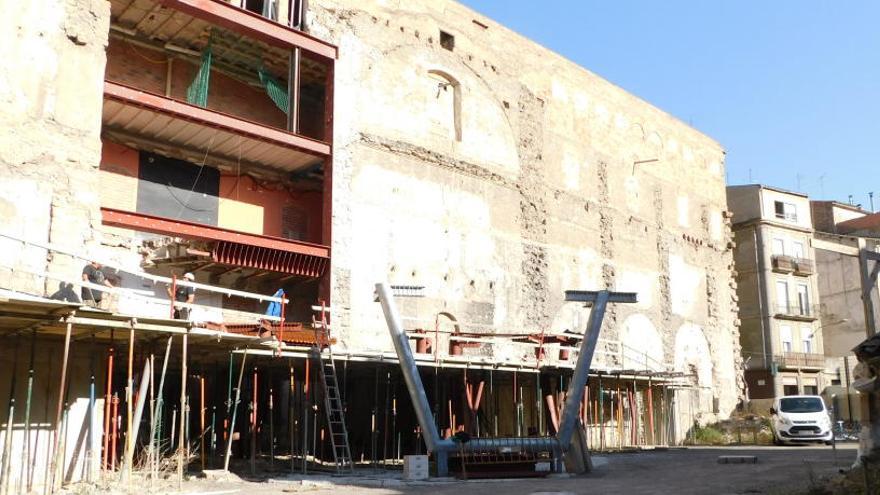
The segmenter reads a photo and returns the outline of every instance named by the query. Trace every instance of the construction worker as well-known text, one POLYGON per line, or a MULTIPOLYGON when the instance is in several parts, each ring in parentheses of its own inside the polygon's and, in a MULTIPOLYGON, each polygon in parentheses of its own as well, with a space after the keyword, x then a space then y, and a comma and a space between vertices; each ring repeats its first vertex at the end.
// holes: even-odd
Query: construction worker
MULTIPOLYGON (((112 288, 113 286, 103 273, 101 264, 95 261, 92 261, 84 267, 82 273, 82 281, 98 285, 104 285, 112 288)), ((84 303, 89 306, 102 309, 103 292, 89 287, 83 286, 81 290, 81 296, 84 303)))
MULTIPOLYGON (((188 287, 177 285, 174 294, 172 294, 171 286, 166 286, 167 295, 176 302, 180 302, 190 304, 194 304, 194 299, 195 289, 192 287, 188 287)), ((190 316, 190 308, 186 307, 182 307, 178 308, 175 304, 174 313, 174 319, 179 319, 188 320, 190 316)), ((195 278, 193 274, 189 272, 184 274, 183 279, 190 282, 194 282, 195 278)))

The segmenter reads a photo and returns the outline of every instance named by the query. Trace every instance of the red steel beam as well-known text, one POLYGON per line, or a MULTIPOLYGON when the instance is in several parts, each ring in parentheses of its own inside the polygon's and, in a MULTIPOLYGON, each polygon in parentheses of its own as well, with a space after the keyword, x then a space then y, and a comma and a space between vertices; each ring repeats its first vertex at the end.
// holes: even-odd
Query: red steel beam
POLYGON ((163 5, 216 25, 222 26, 233 31, 261 40, 269 44, 283 48, 299 47, 316 55, 332 60, 338 57, 338 49, 334 45, 251 12, 218 0, 160 0, 163 5))
POLYGON ((233 242, 246 245, 297 253, 321 258, 330 259, 330 248, 322 245, 262 235, 242 233, 218 227, 162 217, 101 207, 103 225, 132 229, 164 235, 171 235, 181 237, 233 242))
POLYGON ((232 116, 147 92, 114 82, 104 81, 104 98, 110 99, 199 124, 246 136, 251 138, 294 149, 320 157, 329 157, 332 149, 329 144, 232 116))

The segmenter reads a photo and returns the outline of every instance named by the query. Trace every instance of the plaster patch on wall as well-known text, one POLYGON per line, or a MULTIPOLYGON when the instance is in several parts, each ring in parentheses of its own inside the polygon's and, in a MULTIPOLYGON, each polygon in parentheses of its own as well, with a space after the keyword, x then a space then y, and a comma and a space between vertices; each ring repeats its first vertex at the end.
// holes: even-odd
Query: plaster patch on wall
POLYGON ((652 322, 647 316, 640 314, 632 314, 625 319, 620 330, 620 339, 622 347, 624 369, 649 369, 657 371, 665 369, 664 361, 663 340, 652 322))
POLYGON ((688 374, 695 374, 697 384, 701 386, 711 386, 713 367, 708 342, 703 331, 699 326, 689 323, 684 323, 678 330, 675 337, 674 370, 688 374))
POLYGON ((657 273, 635 270, 627 268, 619 268, 617 272, 616 285, 615 290, 623 292, 636 292, 638 295, 638 302, 634 307, 647 309, 653 307, 655 293, 657 286, 657 273))
POLYGON ((677 255, 669 255, 670 295, 672 313, 683 316, 694 314, 695 306, 700 298, 700 294, 705 294, 705 290, 701 290, 701 286, 705 283, 705 274, 703 269, 686 263, 682 257, 677 255))
POLYGON ((689 198, 686 196, 679 196, 677 199, 677 214, 678 222, 679 226, 687 228, 690 227, 690 219, 689 198))

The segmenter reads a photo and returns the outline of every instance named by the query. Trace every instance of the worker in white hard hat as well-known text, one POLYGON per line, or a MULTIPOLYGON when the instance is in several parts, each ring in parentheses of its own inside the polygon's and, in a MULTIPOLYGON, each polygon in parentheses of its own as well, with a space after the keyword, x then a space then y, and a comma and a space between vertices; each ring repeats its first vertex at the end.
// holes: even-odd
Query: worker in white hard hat
MULTIPOLYGON (((169 298, 173 298, 175 302, 180 302, 190 304, 194 304, 195 288, 187 286, 177 285, 173 295, 170 285, 165 287, 168 294, 169 298)), ((175 303, 174 314, 174 318, 179 319, 188 320, 190 316, 190 308, 186 307, 178 307, 175 303)), ((186 272, 183 277, 184 281, 195 282, 195 276, 190 272, 186 272)))

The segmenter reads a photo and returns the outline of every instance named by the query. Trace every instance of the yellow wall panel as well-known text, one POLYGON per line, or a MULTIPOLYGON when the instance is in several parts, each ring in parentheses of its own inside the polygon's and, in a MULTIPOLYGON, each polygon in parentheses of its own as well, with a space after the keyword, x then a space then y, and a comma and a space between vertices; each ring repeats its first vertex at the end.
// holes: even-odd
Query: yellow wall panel
POLYGON ((218 226, 220 227, 243 232, 262 235, 264 223, 264 211, 262 206, 255 205, 221 197, 219 201, 218 226))

